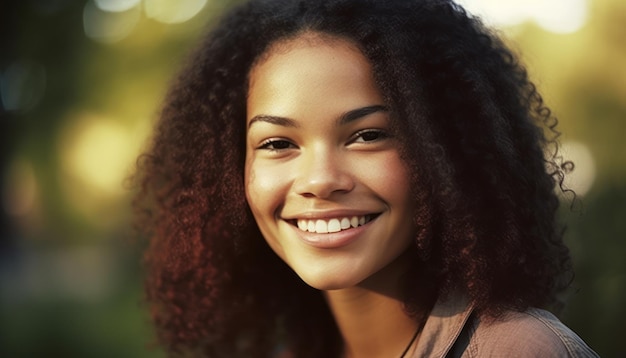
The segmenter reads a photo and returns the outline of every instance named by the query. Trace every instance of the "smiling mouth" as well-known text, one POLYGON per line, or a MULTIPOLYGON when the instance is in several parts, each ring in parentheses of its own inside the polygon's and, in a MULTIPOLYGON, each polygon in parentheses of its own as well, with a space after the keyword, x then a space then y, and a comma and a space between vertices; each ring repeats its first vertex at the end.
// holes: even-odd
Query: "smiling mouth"
POLYGON ((371 214, 367 215, 327 219, 328 220, 320 219, 303 219, 291 220, 290 223, 298 227, 301 231, 313 233, 334 233, 362 226, 374 220, 380 214, 371 214))

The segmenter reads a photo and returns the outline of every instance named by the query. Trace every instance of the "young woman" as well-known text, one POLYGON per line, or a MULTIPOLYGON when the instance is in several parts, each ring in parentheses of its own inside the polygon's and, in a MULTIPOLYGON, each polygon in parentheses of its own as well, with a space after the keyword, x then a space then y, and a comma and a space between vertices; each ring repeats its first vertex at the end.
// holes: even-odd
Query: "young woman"
POLYGON ((570 282, 570 260, 555 215, 559 203, 553 190, 561 184, 564 171, 556 156, 556 122, 512 53, 492 33, 450 0, 373 0, 291 1, 250 1, 232 10, 203 42, 170 91, 150 150, 141 158, 141 189, 137 203, 150 244, 146 254, 148 272, 147 291, 160 339, 171 354, 217 357, 418 357, 532 356, 585 357, 596 355, 584 342, 543 308, 556 304, 556 297, 570 282))

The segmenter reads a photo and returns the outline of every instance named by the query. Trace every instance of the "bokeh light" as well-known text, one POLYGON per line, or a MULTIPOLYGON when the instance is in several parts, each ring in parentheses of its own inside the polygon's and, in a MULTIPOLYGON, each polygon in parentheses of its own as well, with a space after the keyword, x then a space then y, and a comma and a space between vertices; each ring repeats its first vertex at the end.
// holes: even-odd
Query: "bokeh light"
POLYGON ((571 189, 579 196, 585 196, 593 186, 596 175, 596 165, 591 151, 588 146, 582 143, 573 141, 568 141, 561 144, 561 153, 566 160, 571 160, 575 165, 574 170, 566 175, 563 182, 564 188, 571 189))
POLYGON ((83 16, 83 23, 85 35, 89 38, 98 42, 111 43, 119 41, 128 36, 133 30, 137 24, 140 18, 141 12, 138 8, 132 6, 125 9, 121 6, 102 6, 99 1, 98 6, 93 1, 89 1, 84 5, 83 16), (112 8, 116 10, 108 10, 112 8))
POLYGON ((12 62, 4 72, 0 74, 0 96, 4 109, 11 111, 27 111, 35 107, 41 99, 45 91, 46 85, 46 70, 42 64, 29 60, 12 62))
POLYGON ((137 145, 131 142, 131 133, 126 127, 111 119, 91 114, 81 114, 70 120, 60 137, 59 146, 63 169, 69 178, 75 179, 94 193, 98 193, 103 197, 118 197, 124 194, 123 181, 129 174, 134 158, 137 154, 137 145))
POLYGON ((458 3, 462 5, 470 12, 481 17, 489 23, 499 26, 511 26, 520 24, 526 21, 533 21, 546 30, 555 33, 571 33, 577 31, 584 26, 588 16, 588 0, 527 0, 523 1, 517 0, 457 0, 458 3))
POLYGON ((124 183, 131 174, 142 141, 134 140, 137 138, 136 129, 113 118, 85 112, 71 116, 61 131, 57 143, 61 166, 58 176, 60 187, 67 203, 88 222, 101 230, 114 227, 124 220, 128 204, 124 199, 127 192, 124 183))
POLYGON ((113 12, 121 12, 129 10, 134 7, 140 4, 140 0, 94 0, 96 6, 100 9, 104 11, 113 12))
POLYGON ((164 0, 144 0, 144 8, 146 16, 163 23, 170 24, 181 23, 189 20, 198 14, 206 4, 208 0, 180 0, 176 1, 164 0))

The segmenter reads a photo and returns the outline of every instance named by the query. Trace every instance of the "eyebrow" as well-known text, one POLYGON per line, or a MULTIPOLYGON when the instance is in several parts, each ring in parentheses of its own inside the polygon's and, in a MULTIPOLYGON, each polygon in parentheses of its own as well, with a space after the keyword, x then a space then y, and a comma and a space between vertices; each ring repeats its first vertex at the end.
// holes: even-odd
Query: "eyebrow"
POLYGON ((339 119, 338 124, 343 125, 353 121, 369 115, 378 112, 384 112, 389 111, 387 107, 383 105, 373 105, 349 111, 343 114, 339 119))
MULTIPOLYGON (((377 112, 385 112, 389 109, 383 105, 373 105, 351 110, 341 115, 338 120, 338 125, 343 125, 377 112)), ((299 124, 292 119, 284 117, 260 114, 253 117, 250 121, 247 128, 250 128, 254 122, 264 122, 281 126, 298 128, 299 124)))
POLYGON ((253 123, 260 122, 264 122, 276 125, 287 127, 292 127, 296 128, 300 126, 293 120, 289 118, 277 116, 267 115, 255 115, 250 121, 248 125, 249 129, 253 123))

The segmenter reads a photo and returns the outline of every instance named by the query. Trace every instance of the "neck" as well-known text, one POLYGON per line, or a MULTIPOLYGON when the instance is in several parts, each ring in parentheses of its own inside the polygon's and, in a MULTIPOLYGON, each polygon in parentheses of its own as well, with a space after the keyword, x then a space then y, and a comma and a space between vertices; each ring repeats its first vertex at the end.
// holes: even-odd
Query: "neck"
POLYGON ((397 263, 393 263, 368 279, 358 286, 339 290, 327 291, 325 295, 341 334, 344 341, 345 356, 352 358, 400 357, 410 343, 420 325, 416 320, 405 313, 401 296, 400 276, 406 271, 406 260, 399 259, 397 263))

